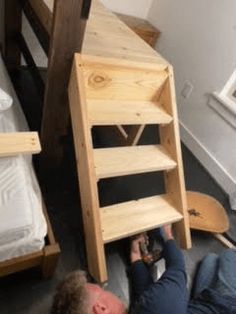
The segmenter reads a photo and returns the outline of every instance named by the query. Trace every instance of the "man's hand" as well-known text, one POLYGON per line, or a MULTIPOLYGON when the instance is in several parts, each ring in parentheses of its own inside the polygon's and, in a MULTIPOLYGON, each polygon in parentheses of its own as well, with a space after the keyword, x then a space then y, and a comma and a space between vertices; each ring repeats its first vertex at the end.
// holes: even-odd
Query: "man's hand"
POLYGON ((146 243, 146 236, 145 234, 141 234, 139 235, 138 235, 133 238, 131 238, 131 246, 130 257, 131 263, 133 263, 139 260, 141 260, 141 256, 140 245, 146 243))
POLYGON ((171 224, 167 225, 166 225, 161 228, 162 230, 164 241, 166 241, 174 239, 172 232, 172 228, 171 224))

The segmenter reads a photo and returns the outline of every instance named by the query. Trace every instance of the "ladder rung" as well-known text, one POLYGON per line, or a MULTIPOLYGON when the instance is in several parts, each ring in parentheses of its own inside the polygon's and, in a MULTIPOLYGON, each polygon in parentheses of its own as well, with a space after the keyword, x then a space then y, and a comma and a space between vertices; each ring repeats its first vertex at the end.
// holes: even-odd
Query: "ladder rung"
POLYGON ((100 100, 88 99, 87 102, 89 118, 91 125, 122 125, 145 124, 167 124, 172 121, 172 117, 164 111, 160 104, 156 102, 146 101, 135 101, 113 100, 100 100))
POLYGON ((172 160, 166 150, 160 145, 139 145, 141 146, 136 146, 120 147, 110 148, 94 149, 95 170, 98 179, 105 178, 127 175, 135 174, 158 171, 168 170, 172 169, 176 167, 176 162, 172 160))
POLYGON ((175 209, 167 195, 157 195, 159 196, 150 197, 124 203, 117 204, 110 206, 101 208, 101 219, 103 238, 104 243, 106 243, 127 237, 139 233, 156 228, 165 224, 173 223, 180 220, 184 217, 175 209))

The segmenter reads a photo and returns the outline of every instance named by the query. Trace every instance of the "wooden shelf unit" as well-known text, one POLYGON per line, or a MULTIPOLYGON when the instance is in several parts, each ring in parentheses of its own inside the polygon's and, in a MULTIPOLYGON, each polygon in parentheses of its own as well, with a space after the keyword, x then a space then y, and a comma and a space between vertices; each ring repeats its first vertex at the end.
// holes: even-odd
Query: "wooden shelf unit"
MULTIPOLYGON (((175 223, 180 244, 185 248, 189 248, 191 244, 181 155, 176 105, 174 95, 173 75, 171 67, 164 68, 155 64, 133 62, 120 59, 113 59, 76 54, 72 71, 69 88, 70 106, 76 156, 84 224, 88 263, 90 272, 97 281, 102 282, 107 281, 107 275, 104 246, 106 243, 161 226, 170 223, 175 223), (140 111, 140 121, 144 125, 150 121, 149 111, 153 112, 154 120, 159 126, 161 141, 160 145, 137 146, 94 149, 92 141, 91 128, 99 123, 109 125, 116 123, 114 119, 116 111, 121 125, 127 118, 125 108, 127 108, 128 116, 131 103, 134 108, 138 102, 138 110, 142 107, 140 111), (107 207, 100 207, 98 194, 97 181, 101 178, 105 178, 150 172, 152 171, 164 171, 165 179, 166 194, 114 205, 107 207), (125 102, 130 104, 124 107, 121 105, 125 102), (120 112, 118 105, 121 101, 120 112), (97 106, 90 106, 95 102, 97 106), (114 112, 112 107, 113 103, 115 107, 114 112), (102 109, 98 110, 99 104, 102 109), (143 102, 144 106, 139 105, 143 102)), ((138 120, 131 118, 129 123, 134 125, 138 120)), ((133 109, 131 117, 135 116, 133 109)))

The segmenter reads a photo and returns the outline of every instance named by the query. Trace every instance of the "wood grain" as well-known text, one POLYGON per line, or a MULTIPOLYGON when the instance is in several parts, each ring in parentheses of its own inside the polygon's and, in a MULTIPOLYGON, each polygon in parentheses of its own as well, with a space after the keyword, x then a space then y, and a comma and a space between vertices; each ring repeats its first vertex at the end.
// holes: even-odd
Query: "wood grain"
POLYGON ((156 228, 163 225, 175 222, 182 219, 182 215, 176 210, 167 195, 160 195, 147 198, 114 205, 101 208, 101 215, 103 235, 103 239, 105 243, 113 241, 139 233, 156 228))
POLYGON ((142 123, 143 124, 167 124, 172 121, 172 117, 168 114, 165 111, 158 103, 147 101, 134 100, 130 101, 122 100, 103 100, 105 99, 98 100, 88 99, 87 101, 89 120, 92 125, 129 125, 142 123))
POLYGON ((176 164, 161 145, 141 145, 139 146, 121 147, 109 148, 95 149, 94 152, 95 169, 96 173, 98 179, 111 177, 120 176, 158 171, 169 170, 175 168, 176 164))
POLYGON ((19 132, 15 133, 0 133, 0 157, 15 156, 13 155, 24 154, 38 154, 41 150, 40 142, 39 140, 38 133, 36 132, 19 132))
MULTIPOLYGON (((90 17, 88 21, 85 33, 83 48, 82 52, 85 54, 89 54, 97 56, 120 58, 132 61, 145 62, 152 64, 158 64, 160 68, 166 68, 169 63, 147 44, 124 23, 114 14, 109 11, 99 0, 93 0, 92 4, 90 17)), ((35 11, 49 33, 50 33, 52 24, 53 12, 54 0, 30 0, 34 3, 35 11)))
POLYGON ((70 111, 71 111, 73 134, 77 163, 77 170, 78 174, 84 225, 87 254, 89 270, 91 274, 97 281, 102 282, 107 281, 107 274, 104 247, 102 237, 99 208, 99 203, 97 187, 97 180, 94 167, 92 139, 87 114, 85 90, 85 84, 83 78, 82 71, 77 71, 82 61, 77 55, 72 71, 72 74, 69 87, 70 111))
POLYGON ((173 117, 173 122, 167 125, 162 125, 160 128, 160 135, 161 143, 170 154, 170 156, 177 162, 177 167, 171 171, 165 172, 165 180, 166 192, 172 199, 175 205, 177 210, 183 215, 184 219, 175 225, 177 232, 178 239, 181 246, 186 249, 191 247, 191 238, 189 224, 189 219, 187 209, 187 205, 185 185, 183 168, 181 147, 180 144, 179 128, 178 123, 177 107, 175 95, 174 79, 173 70, 171 66, 169 66, 169 78, 165 85, 163 91, 159 100, 161 104, 165 109, 167 113, 173 117))

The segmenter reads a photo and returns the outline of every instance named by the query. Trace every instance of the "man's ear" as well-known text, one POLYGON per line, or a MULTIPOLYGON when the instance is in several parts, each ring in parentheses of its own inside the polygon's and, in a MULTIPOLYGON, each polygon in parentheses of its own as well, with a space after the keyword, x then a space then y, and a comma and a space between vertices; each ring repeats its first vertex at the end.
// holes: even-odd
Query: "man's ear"
POLYGON ((93 313, 96 314, 110 314, 110 312, 106 305, 102 302, 98 300, 94 306, 93 307, 93 313))

